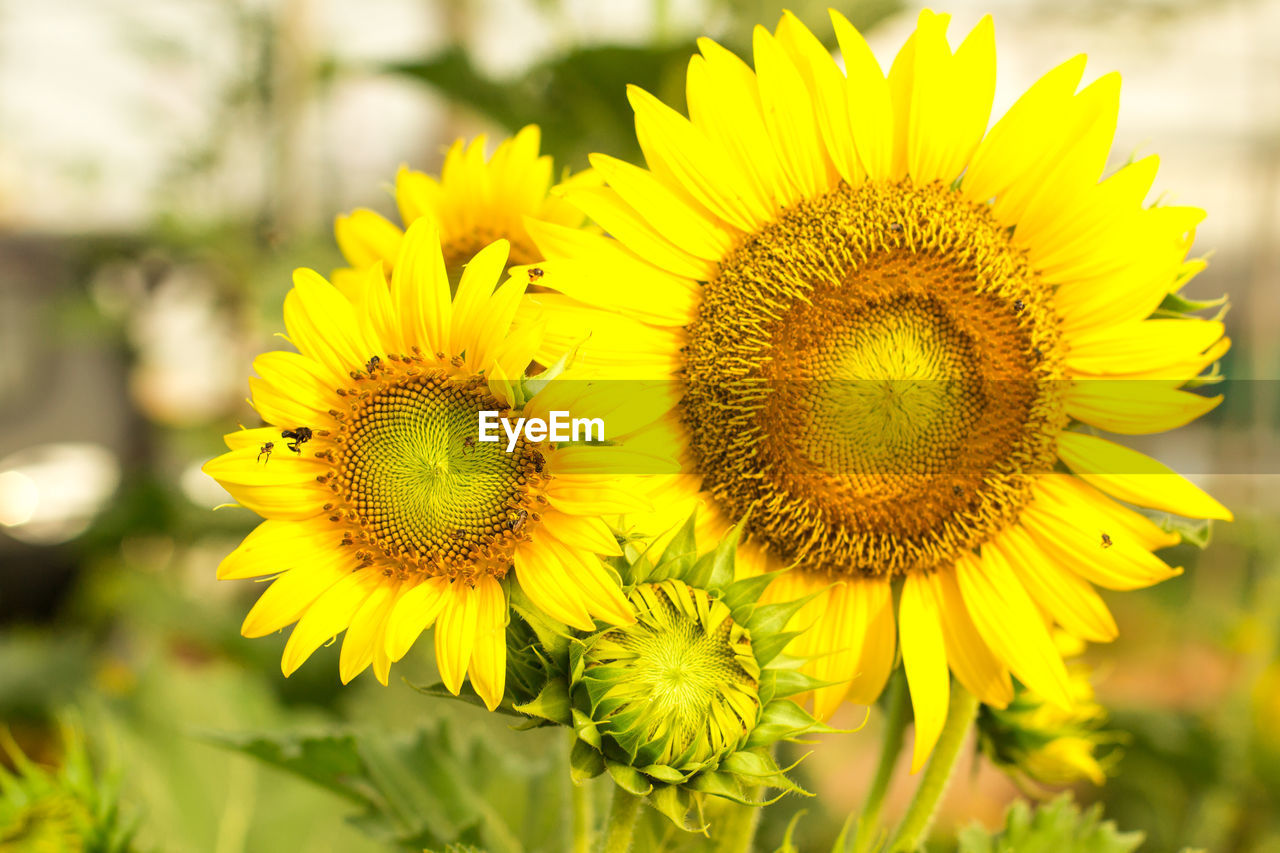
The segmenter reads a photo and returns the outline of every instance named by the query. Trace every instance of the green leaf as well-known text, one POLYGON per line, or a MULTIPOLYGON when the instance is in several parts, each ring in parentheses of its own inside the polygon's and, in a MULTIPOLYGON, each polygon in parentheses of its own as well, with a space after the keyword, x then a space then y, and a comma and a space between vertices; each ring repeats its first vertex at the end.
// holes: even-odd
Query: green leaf
POLYGON ((1004 829, 993 835, 980 826, 972 826, 960 832, 958 853, 1131 853, 1141 845, 1144 837, 1140 832, 1121 833, 1113 823, 1101 820, 1101 807, 1096 805, 1081 812, 1067 793, 1052 802, 1034 810, 1024 801, 1015 801, 1006 814, 1004 829))
POLYGON ((456 46, 421 62, 390 65, 386 70, 426 83, 455 102, 468 106, 513 132, 526 124, 539 123, 542 127, 542 150, 553 155, 559 163, 585 165, 589 151, 609 151, 628 160, 640 156, 634 130, 634 117, 626 96, 626 85, 637 84, 680 109, 682 102, 684 74, 689 58, 689 45, 683 43, 664 46, 631 46, 597 45, 578 47, 537 64, 516 79, 501 79, 488 76, 474 65, 463 48, 456 46))
POLYGON ((511 820, 534 820, 550 786, 540 778, 556 765, 551 761, 539 766, 499 753, 480 741, 455 737, 446 726, 440 725, 398 735, 344 730, 308 734, 208 734, 205 740, 252 756, 341 795, 362 807, 350 820, 373 838, 412 850, 441 849, 451 845, 476 845, 492 853, 520 853, 531 828, 511 820))

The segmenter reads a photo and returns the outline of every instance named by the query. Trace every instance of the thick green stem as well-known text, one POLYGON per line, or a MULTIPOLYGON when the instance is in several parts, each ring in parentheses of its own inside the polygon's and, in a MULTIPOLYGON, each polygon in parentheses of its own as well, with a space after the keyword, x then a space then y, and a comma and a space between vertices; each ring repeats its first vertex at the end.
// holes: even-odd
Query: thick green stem
POLYGON ((881 752, 873 781, 866 798, 858 821, 853 853, 869 853, 880 834, 880 820, 886 795, 903 745, 907 714, 907 691, 904 675, 896 671, 890 683, 884 730, 881 735, 881 752))
MULTIPOLYGON (((760 818, 761 806, 734 804, 727 808, 727 812, 720 822, 719 831, 715 832, 716 842, 715 853, 750 853, 760 818)), ((763 793, 763 789, 758 788, 749 793, 749 799, 757 801, 763 793)))
POLYGON ((948 716, 908 811, 888 849, 893 853, 910 853, 919 849, 925 839, 942 796, 956 767, 956 761, 979 706, 979 700, 956 682, 951 695, 948 716))
MULTIPOLYGON (((570 789, 572 830, 572 853, 590 853, 593 846, 594 826, 594 812, 593 787, 588 779, 580 783, 570 780, 570 789)), ((570 748, 576 737, 571 731, 569 740, 570 748)))
POLYGON ((614 794, 609 814, 603 853, 628 853, 632 845, 634 829, 641 807, 642 799, 625 791, 620 787, 615 787, 614 794))

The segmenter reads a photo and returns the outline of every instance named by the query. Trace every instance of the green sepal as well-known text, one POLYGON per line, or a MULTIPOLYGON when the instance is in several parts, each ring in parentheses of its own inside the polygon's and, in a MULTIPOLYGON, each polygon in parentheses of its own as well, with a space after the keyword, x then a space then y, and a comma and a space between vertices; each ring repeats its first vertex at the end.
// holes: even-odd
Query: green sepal
POLYGON ((1175 291, 1167 294, 1152 316, 1168 318, 1183 318, 1210 309, 1220 309, 1214 319, 1220 319, 1229 307, 1228 296, 1224 295, 1218 298, 1210 300, 1192 300, 1175 291))
POLYGON ((699 823, 690 818, 693 807, 692 797, 684 788, 671 785, 656 785, 649 797, 650 804, 679 828, 689 832, 706 833, 709 827, 705 822, 699 823))
POLYGON ((795 695, 833 685, 838 682, 821 680, 809 675, 798 669, 782 669, 770 668, 762 672, 759 691, 762 703, 767 704, 775 699, 785 699, 795 695))
POLYGON ((594 749, 582 740, 575 739, 571 748, 570 761, 571 778, 576 783, 581 783, 588 779, 594 778, 602 774, 605 769, 605 761, 601 753, 594 749))
POLYGON ((549 368, 533 377, 522 376, 519 385, 519 392, 523 399, 517 408, 521 408, 524 402, 530 400, 539 393, 551 382, 561 375, 577 357, 578 352, 581 347, 589 339, 589 334, 575 343, 549 368))
POLYGON ((527 703, 513 705, 515 710, 524 714, 568 726, 572 725, 572 709, 567 685, 563 680, 553 679, 546 683, 535 699, 527 703))
POLYGON ((837 730, 818 721, 792 700, 776 700, 763 708, 759 722, 745 743, 747 749, 763 746, 769 746, 781 740, 788 740, 808 733, 831 733, 837 730))
POLYGON ((757 662, 761 667, 766 666, 776 657, 783 652, 793 639, 800 635, 803 631, 779 631, 781 632, 764 634, 759 640, 753 642, 752 650, 757 662))
MULTIPOLYGON (((810 602, 827 591, 825 587, 803 597, 785 602, 756 605, 743 623, 752 633, 753 637, 763 633, 774 633, 783 631, 799 611, 810 602)), ((762 665, 766 662, 761 660, 762 665)))
POLYGON ((530 627, 534 632, 541 646, 552 658, 561 659, 568 654, 571 639, 570 628, 546 616, 531 602, 517 584, 509 584, 510 605, 530 627))
POLYGON ((754 608, 766 588, 783 572, 788 570, 781 570, 739 580, 727 586, 722 591, 720 598, 730 609, 735 622, 745 625, 751 615, 751 608, 754 608))
POLYGON ((667 545, 654 568, 648 575, 646 582, 655 583, 672 578, 683 579, 687 571, 693 567, 697 559, 696 534, 696 513, 690 515, 667 545))
POLYGON ((634 767, 612 761, 604 760, 605 767, 616 784, 627 792, 640 797, 648 796, 654 789, 653 783, 634 767))
POLYGON ((736 552, 744 528, 750 514, 749 510, 720 541, 715 550, 701 557, 686 574, 686 580, 690 585, 713 591, 722 591, 734 582, 736 568, 736 552))
POLYGON ((587 743, 587 745, 599 750, 602 745, 597 723, 591 719, 589 715, 574 707, 571 711, 572 726, 578 739, 587 743))
POLYGON ((686 781, 690 775, 667 765, 659 764, 650 764, 639 769, 641 773, 659 782, 676 785, 686 781))

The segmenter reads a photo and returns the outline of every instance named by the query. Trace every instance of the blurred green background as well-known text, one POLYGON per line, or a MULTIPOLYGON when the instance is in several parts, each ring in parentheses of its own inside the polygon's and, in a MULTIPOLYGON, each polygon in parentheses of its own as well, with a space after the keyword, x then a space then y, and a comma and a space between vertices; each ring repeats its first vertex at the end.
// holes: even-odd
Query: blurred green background
MULTIPOLYGON (((244 400, 252 355, 272 347, 293 266, 337 267, 332 216, 359 204, 392 213, 389 184, 400 162, 433 172, 455 136, 502 135, 536 121, 558 165, 582 169, 591 150, 637 155, 623 85, 633 81, 682 107, 684 68, 697 35, 708 34, 747 54, 753 23, 775 24, 782 5, 764 0, 364 0, 0 0, 0 720, 34 758, 57 761, 56 715, 75 707, 101 763, 115 767, 124 808, 139 820, 139 849, 162 851, 360 851, 385 849, 346 820, 362 811, 361 799, 320 789, 211 743, 212 734, 346 726, 382 738, 447 719, 455 751, 419 744, 413 758, 468 777, 468 815, 498 801, 529 850, 559 850, 566 788, 559 740, 546 733, 516 736, 506 719, 420 695, 400 681, 382 689, 367 675, 340 689, 334 648, 324 650, 286 682, 277 665, 285 637, 242 640, 238 625, 257 590, 251 582, 215 583, 214 567, 256 520, 245 509, 210 510, 226 496, 197 470, 238 422, 255 422, 244 400)), ((1163 155, 1157 192, 1210 210, 1195 249, 1213 260, 1189 291, 1199 298, 1231 293, 1228 403, 1165 446, 1238 514, 1207 549, 1168 555, 1188 573, 1151 591, 1109 597, 1123 633, 1112 646, 1090 650, 1100 697, 1130 739, 1108 785, 1077 790, 1125 828, 1147 832, 1146 850, 1280 851, 1280 498, 1276 442, 1280 304, 1280 9, 1276 0, 950 4, 955 39, 988 10, 996 14, 1000 74, 996 115, 1044 70, 1076 52, 1090 53, 1089 78, 1117 68, 1126 80, 1114 164, 1137 152, 1163 155)), ((795 839, 802 850, 826 850, 866 788, 876 759, 878 717, 858 734, 830 738, 798 772, 816 800, 788 799, 767 810, 758 848, 772 851, 795 812, 807 809, 795 839)), ((942 839, 973 819, 994 827, 1017 789, 988 766, 962 773, 943 804, 942 839)), ((891 0, 842 4, 886 65, 913 25, 917 9, 891 0)), ((799 0, 789 6, 830 42, 824 4, 799 0)), ((399 672, 414 684, 434 680, 426 645, 399 672)), ((887 810, 900 814, 912 783, 900 773, 887 810)), ((399 792, 390 764, 385 789, 399 792)), ((862 708, 837 721, 856 725, 862 708)))

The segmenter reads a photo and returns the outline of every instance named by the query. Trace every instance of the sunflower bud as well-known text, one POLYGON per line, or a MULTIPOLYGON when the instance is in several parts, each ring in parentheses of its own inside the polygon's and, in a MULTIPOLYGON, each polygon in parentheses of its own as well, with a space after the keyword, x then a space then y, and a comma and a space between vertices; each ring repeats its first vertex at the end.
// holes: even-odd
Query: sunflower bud
POLYGON ((1109 769, 1119 757, 1115 746, 1120 739, 1117 733, 1103 730, 1107 713, 1094 699, 1089 667, 1079 663, 1069 669, 1071 707, 1067 711, 1045 701, 1035 693, 1020 687, 1013 701, 1004 709, 983 706, 978 719, 979 736, 984 750, 994 763, 1011 773, 1045 785, 1064 786, 1086 779, 1096 785, 1104 784, 1109 769))
POLYGON ((601 632, 583 642, 581 677, 574 688, 585 693, 591 716, 607 744, 606 751, 625 758, 632 765, 664 765, 683 772, 699 769, 724 759, 741 747, 757 722, 761 708, 759 689, 760 667, 753 654, 749 632, 733 621, 729 608, 707 592, 675 579, 637 586, 628 596, 638 615, 636 624, 601 632))
POLYGON ((571 762, 577 782, 607 772, 622 789, 641 797, 684 829, 705 830, 704 798, 710 795, 746 805, 762 805, 763 790, 804 793, 772 759, 773 744, 828 729, 789 698, 820 686, 780 654, 795 634, 784 628, 805 601, 758 605, 769 576, 734 579, 734 559, 740 527, 731 532, 714 552, 695 557, 692 518, 655 561, 633 550, 614 564, 636 614, 635 624, 583 633, 552 623, 521 603, 513 589, 513 608, 524 618, 513 621, 508 644, 514 676, 509 683, 515 710, 530 717, 532 725, 560 724, 572 728, 576 736, 571 762))

